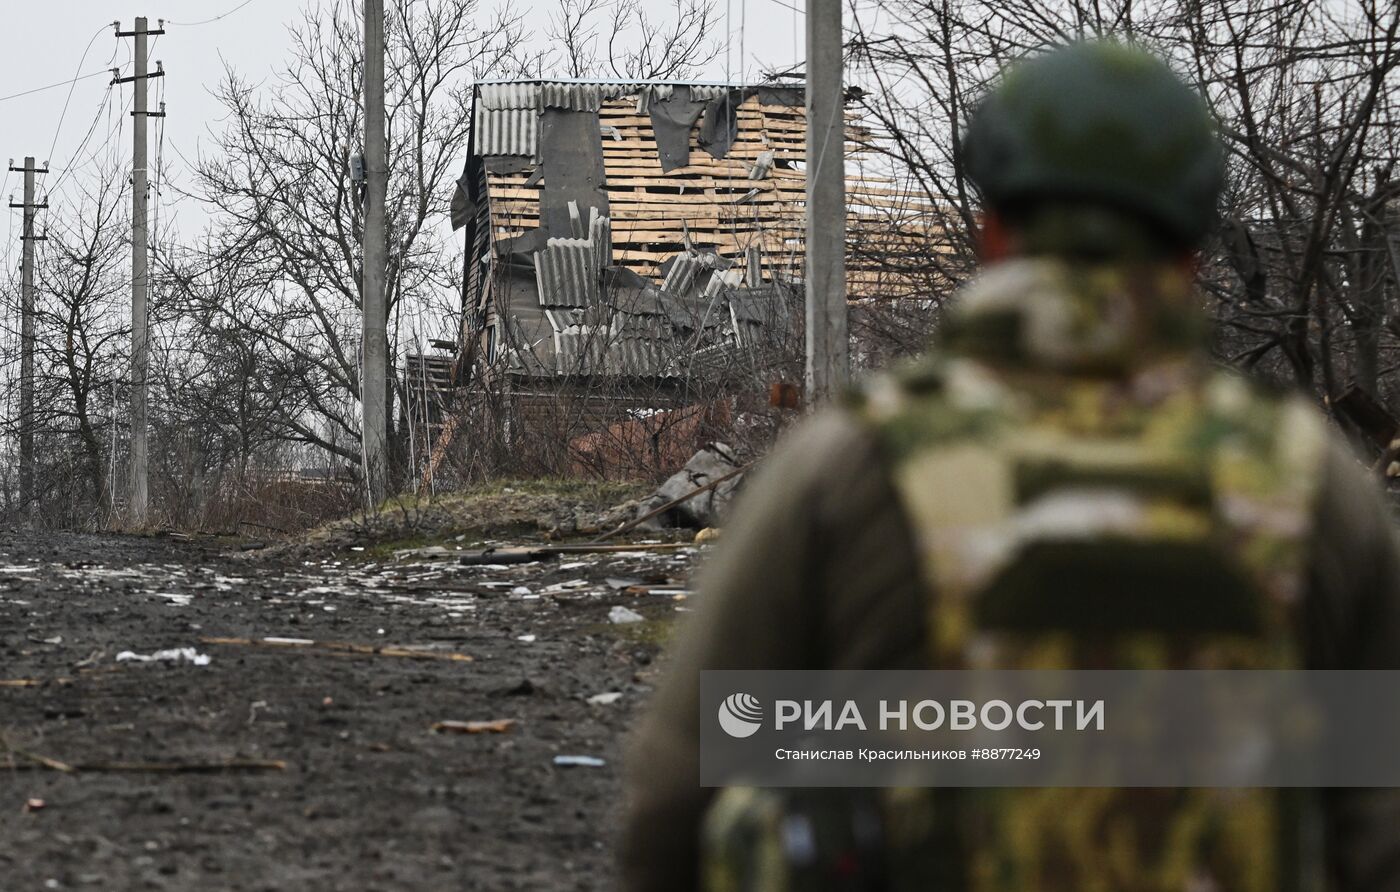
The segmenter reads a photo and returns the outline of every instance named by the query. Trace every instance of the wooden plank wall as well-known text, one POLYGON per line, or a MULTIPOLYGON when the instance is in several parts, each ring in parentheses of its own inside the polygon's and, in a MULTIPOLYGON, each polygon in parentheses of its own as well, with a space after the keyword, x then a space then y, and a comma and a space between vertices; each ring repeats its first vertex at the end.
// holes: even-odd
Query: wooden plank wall
MULTIPOLYGON (((781 165, 805 162, 805 110, 801 107, 762 105, 755 96, 738 107, 738 138, 726 159, 714 159, 696 144, 697 127, 692 130, 690 164, 667 173, 662 171, 649 116, 635 112, 635 99, 607 100, 599 113, 612 222, 613 260, 646 277, 659 281, 659 264, 682 250, 687 233, 694 247, 741 259, 750 244, 762 247, 765 278, 801 279, 805 173, 781 165), (776 164, 764 179, 749 180, 749 169, 764 151, 773 151, 776 164), (752 189, 758 194, 740 203, 752 189)), ((855 126, 847 127, 847 157, 850 242, 862 241, 868 258, 870 238, 892 239, 889 216, 907 216, 908 199, 883 180, 856 176, 869 134, 855 126)), ((545 183, 526 185, 529 173, 488 175, 492 225, 496 239, 518 235, 539 226, 539 197, 545 183)), ((849 258, 848 278, 851 299, 872 296, 903 296, 911 292, 909 283, 894 282, 873 261, 849 258)))

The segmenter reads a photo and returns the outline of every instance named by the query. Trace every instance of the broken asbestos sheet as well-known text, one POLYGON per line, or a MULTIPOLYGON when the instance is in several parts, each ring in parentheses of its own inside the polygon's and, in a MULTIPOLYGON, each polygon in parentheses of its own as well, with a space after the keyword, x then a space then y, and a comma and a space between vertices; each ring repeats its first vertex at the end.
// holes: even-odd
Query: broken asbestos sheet
POLYGON ((138 654, 131 651, 120 652, 116 657, 116 662, 139 662, 143 663, 158 662, 171 662, 178 663, 185 662, 198 666, 207 666, 213 661, 210 656, 199 653, 192 647, 160 650, 148 655, 138 654))

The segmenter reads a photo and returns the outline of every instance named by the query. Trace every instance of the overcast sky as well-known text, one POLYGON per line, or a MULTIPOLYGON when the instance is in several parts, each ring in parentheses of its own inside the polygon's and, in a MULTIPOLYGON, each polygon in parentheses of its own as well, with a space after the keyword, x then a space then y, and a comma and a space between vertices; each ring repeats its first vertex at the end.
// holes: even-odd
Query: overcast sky
MULTIPOLYGON (((72 209, 74 185, 96 156, 130 168, 130 118, 121 112, 131 98, 131 84, 114 87, 109 102, 107 68, 131 62, 131 39, 116 39, 111 23, 119 19, 124 31, 132 28, 135 15, 166 19, 167 35, 153 39, 152 58, 163 61, 167 77, 152 81, 152 110, 161 98, 168 103, 163 145, 167 175, 178 185, 185 167, 209 141, 209 130, 221 127, 221 109, 209 94, 227 62, 249 78, 270 74, 288 57, 287 25, 299 19, 305 9, 328 8, 339 0, 172 0, 146 3, 106 0, 50 0, 46 3, 5 3, 7 50, 0 54, 0 111, 4 111, 0 160, 34 155, 41 164, 47 159, 52 172, 39 188, 54 190, 52 214, 72 209), (13 98, 3 98, 68 80, 78 74, 93 76, 68 85, 13 98)), ((728 15, 730 35, 727 66, 735 79, 767 67, 789 67, 802 52, 802 16, 791 7, 801 7, 804 0, 716 0, 721 21, 728 15)), ((161 225, 175 224, 184 234, 203 225, 206 216, 197 208, 177 202, 172 188, 162 198, 161 225)), ((4 229, 6 261, 17 243, 20 212, 11 210, 4 229)), ((511 9, 531 8, 542 18, 552 6, 552 0, 512 0, 511 9)), ((20 199, 21 175, 6 173, 0 195, 20 199)), ((723 51, 704 76, 721 80, 727 65, 723 51)), ((671 0, 642 0, 655 6, 658 15, 671 6, 671 0)), ((151 152, 162 142, 153 119, 151 152)), ((482 0, 483 9, 495 8, 492 0, 482 0)))

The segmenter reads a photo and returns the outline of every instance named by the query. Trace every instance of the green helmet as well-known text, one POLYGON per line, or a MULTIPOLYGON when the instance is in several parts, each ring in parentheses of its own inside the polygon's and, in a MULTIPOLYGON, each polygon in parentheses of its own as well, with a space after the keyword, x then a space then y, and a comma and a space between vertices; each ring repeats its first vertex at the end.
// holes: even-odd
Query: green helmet
POLYGON ((964 141, 967 170, 989 205, 1002 211, 1024 211, 1045 204, 1102 206, 1143 221, 1168 241, 1186 247, 1200 242, 1214 220, 1216 201, 1224 179, 1223 153, 1205 102, 1156 57, 1144 51, 1112 42, 1089 42, 1061 48, 1012 66, 972 116, 964 141))

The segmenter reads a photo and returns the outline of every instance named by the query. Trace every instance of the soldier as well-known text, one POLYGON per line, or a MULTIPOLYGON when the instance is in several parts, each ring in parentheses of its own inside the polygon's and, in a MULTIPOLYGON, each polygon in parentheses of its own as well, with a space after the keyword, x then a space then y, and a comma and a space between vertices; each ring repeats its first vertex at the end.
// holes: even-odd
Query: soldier
POLYGON ((929 356, 896 374, 877 377, 851 405, 817 414, 780 445, 749 489, 701 580, 697 612, 682 631, 672 666, 633 744, 623 862, 628 890, 856 890, 1272 890, 1314 888, 1324 872, 1343 890, 1400 889, 1400 798, 1388 791, 1331 791, 1313 809, 1289 809, 1269 790, 1226 796, 1213 791, 1022 790, 987 796, 904 790, 824 797, 817 791, 730 790, 719 797, 697 785, 698 672, 703 669, 893 669, 971 667, 1400 668, 1400 560, 1384 501, 1348 449, 1301 396, 1273 392, 1211 365, 1198 295, 1192 289, 1193 255, 1212 223, 1224 173, 1223 153, 1202 100, 1153 56, 1117 44, 1092 42, 1055 50, 1012 67, 975 114, 964 141, 968 170, 985 197, 984 272, 957 299, 929 356), (926 835, 902 839, 887 826, 876 852, 848 849, 876 866, 786 860, 775 828, 785 810, 828 808, 924 808, 926 835), (972 547, 972 531, 1012 531, 1018 547, 993 554, 972 547), (1241 629, 1236 607, 1263 604, 1259 625, 1241 629))

